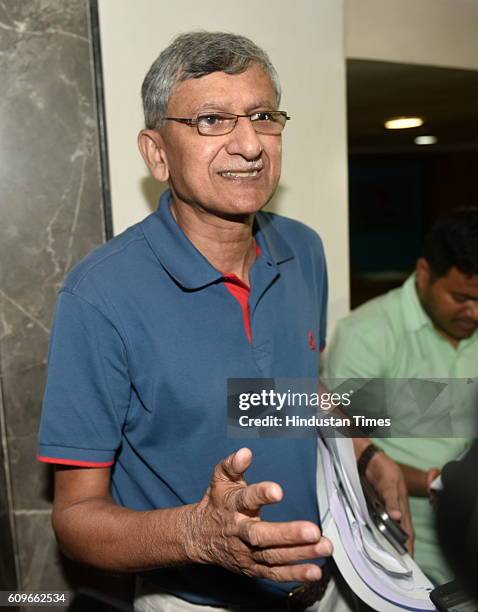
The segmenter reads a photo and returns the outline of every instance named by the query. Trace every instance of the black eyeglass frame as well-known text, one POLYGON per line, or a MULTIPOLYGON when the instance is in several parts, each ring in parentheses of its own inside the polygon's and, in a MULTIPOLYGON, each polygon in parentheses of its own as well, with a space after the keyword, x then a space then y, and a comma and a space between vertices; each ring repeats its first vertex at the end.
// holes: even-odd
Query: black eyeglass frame
POLYGON ((236 126, 239 118, 249 118, 257 133, 262 133, 266 135, 280 135, 285 127, 287 121, 292 118, 288 115, 286 111, 257 111, 250 114, 240 114, 221 112, 202 113, 195 117, 191 118, 177 117, 164 117, 163 120, 175 121, 192 127, 196 127, 199 134, 203 136, 221 136, 232 132, 236 126), (206 134, 200 131, 199 126, 200 118, 215 116, 215 115, 222 116, 226 116, 230 118, 236 118, 230 130, 227 131, 220 134, 206 134), (279 115, 285 118, 285 121, 280 131, 276 134, 271 134, 268 132, 258 132, 253 124, 260 119, 253 120, 252 117, 261 113, 273 115, 279 115))

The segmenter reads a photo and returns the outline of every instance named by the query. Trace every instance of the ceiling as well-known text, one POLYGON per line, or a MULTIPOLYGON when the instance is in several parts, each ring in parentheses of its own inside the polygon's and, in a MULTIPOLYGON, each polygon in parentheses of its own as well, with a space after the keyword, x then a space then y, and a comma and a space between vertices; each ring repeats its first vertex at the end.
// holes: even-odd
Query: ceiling
POLYGON ((453 69, 428 66, 351 59, 347 61, 347 101, 349 153, 373 152, 401 152, 428 153, 439 150, 473 149, 478 151, 478 71, 453 69), (383 125, 385 120, 391 117, 404 115, 421 116, 424 120, 424 126, 403 130, 386 130, 383 125), (439 139, 436 145, 418 146, 413 142, 416 135, 434 135, 439 139))

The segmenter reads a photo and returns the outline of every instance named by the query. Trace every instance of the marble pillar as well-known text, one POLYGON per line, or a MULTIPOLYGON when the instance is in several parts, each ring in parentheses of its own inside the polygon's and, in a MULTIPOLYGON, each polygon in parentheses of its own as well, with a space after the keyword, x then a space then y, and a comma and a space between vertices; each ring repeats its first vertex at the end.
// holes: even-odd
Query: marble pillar
POLYGON ((15 565, 15 557, 13 545, 13 520, 12 509, 10 505, 11 496, 9 494, 10 489, 8 465, 5 461, 5 457, 6 439, 4 421, 4 414, 2 398, 0 392, 0 539, 1 543, 0 550, 0 591, 5 590, 17 589, 17 573, 15 565))
POLYGON ((85 254, 105 240, 105 209, 109 204, 105 202, 97 98, 89 0, 0 0, 0 364, 2 443, 0 450, 0 578, 23 590, 71 589, 70 572, 59 555, 50 525, 52 490, 52 474, 49 467, 36 461, 38 425, 46 373, 47 345, 56 293, 65 275, 85 254))

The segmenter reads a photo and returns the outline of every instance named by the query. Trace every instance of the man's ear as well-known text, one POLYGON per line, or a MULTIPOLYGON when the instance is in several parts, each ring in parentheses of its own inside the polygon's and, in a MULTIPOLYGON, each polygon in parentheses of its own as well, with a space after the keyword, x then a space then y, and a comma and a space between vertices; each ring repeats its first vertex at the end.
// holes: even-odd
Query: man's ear
POLYGON ((429 286, 431 279, 431 272, 429 264, 425 258, 421 257, 416 261, 416 271, 415 269, 417 287, 419 291, 423 291, 429 286))
POLYGON ((166 182, 169 177, 169 170, 162 137, 156 130, 144 129, 138 135, 138 147, 145 162, 149 168, 154 178, 160 182, 166 182))

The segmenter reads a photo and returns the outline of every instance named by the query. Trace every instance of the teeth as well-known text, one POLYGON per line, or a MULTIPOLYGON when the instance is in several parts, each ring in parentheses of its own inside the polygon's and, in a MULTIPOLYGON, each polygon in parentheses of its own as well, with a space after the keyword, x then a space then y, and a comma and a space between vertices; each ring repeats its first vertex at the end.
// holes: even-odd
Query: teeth
POLYGON ((258 174, 258 170, 252 170, 254 171, 238 172, 227 171, 225 172, 220 172, 221 177, 222 176, 234 178, 237 177, 253 177, 257 175, 258 174))

